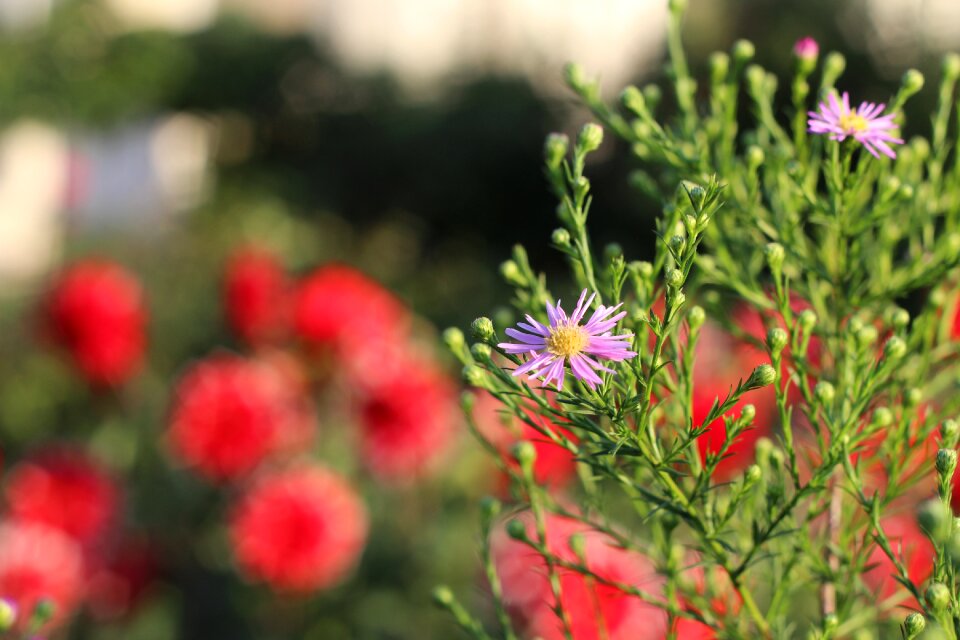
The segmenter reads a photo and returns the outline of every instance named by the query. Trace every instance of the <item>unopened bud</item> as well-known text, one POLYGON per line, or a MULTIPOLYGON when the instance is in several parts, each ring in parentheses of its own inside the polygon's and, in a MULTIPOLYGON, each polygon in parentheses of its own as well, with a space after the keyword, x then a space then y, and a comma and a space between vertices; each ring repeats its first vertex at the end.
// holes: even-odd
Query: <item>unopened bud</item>
POLYGON ((839 77, 845 70, 846 62, 843 55, 837 52, 831 52, 825 57, 823 75, 834 80, 839 77))
POLYGON ((511 519, 506 526, 506 532, 512 539, 524 541, 527 537, 527 533, 525 525, 518 519, 511 519))
POLYGON ((762 478, 762 470, 758 465, 752 464, 747 469, 744 475, 744 488, 746 489, 755 485, 762 478))
POLYGON ((620 100, 626 109, 638 115, 647 113, 647 108, 644 96, 638 88, 634 86, 628 86, 620 93, 620 100))
POLYGON ((888 407, 880 406, 874 410, 872 418, 872 424, 881 427, 886 427, 892 424, 894 417, 892 412, 888 407))
POLYGON ((709 60, 711 76, 712 81, 716 84, 722 83, 726 79, 729 68, 729 56, 722 52, 716 52, 711 55, 709 60))
POLYGON ((856 339, 858 344, 861 349, 868 347, 876 342, 879 336, 877 329, 871 325, 867 325, 856 332, 856 339))
POLYGON ((453 327, 445 329, 442 335, 444 342, 450 350, 456 353, 462 349, 465 343, 465 337, 462 331, 459 328, 453 327))
POLYGON ((746 385, 748 389, 755 389, 770 385, 775 381, 777 375, 775 369, 770 364, 762 364, 755 368, 748 379, 746 385))
POLYGON ((769 330, 767 334, 767 346, 773 356, 779 356, 785 347, 788 341, 788 336, 786 331, 779 327, 774 327, 769 330))
POLYGON ((922 393, 920 389, 916 388, 909 388, 904 395, 903 402, 905 407, 910 408, 917 406, 922 400, 922 393))
POLYGON ((636 261, 631 263, 631 266, 634 272, 642 279, 647 280, 652 277, 654 269, 651 263, 644 261, 636 261))
POLYGON ((816 40, 811 37, 805 37, 800 39, 794 44, 793 53, 799 69, 803 75, 807 75, 812 72, 816 65, 819 54, 819 46, 816 40))
POLYGON ((903 330, 910 324, 910 315, 906 310, 896 307, 889 312, 889 324, 896 330, 903 330))
POLYGON ((939 475, 949 478, 953 478, 952 477, 957 465, 957 452, 953 449, 942 448, 938 450, 935 463, 935 467, 939 475))
POLYGON ((769 439, 761 436, 757 441, 755 445, 755 457, 759 465, 763 466, 769 463, 770 456, 774 448, 773 442, 769 439))
POLYGON ((489 496, 485 496, 480 502, 481 513, 483 521, 487 527, 499 515, 502 509, 502 504, 499 499, 489 496))
POLYGON ((924 86, 924 77, 921 72, 915 69, 909 69, 904 74, 902 78, 901 84, 903 92, 907 95, 912 95, 918 92, 924 86))
POLYGON ((734 59, 740 64, 743 64, 753 58, 755 54, 755 47, 752 42, 744 39, 740 39, 735 42, 732 51, 734 59))
POLYGON ((745 423, 751 423, 756 416, 756 407, 752 404, 746 404, 741 411, 741 420, 745 423))
POLYGON ((948 419, 943 421, 940 428, 941 440, 941 446, 952 449, 956 447, 960 438, 960 425, 954 420, 948 419))
POLYGON ((531 469, 537 457, 536 450, 533 444, 527 440, 523 440, 514 445, 512 452, 514 457, 524 470, 531 469))
POLYGON ((491 348, 488 344, 482 343, 474 343, 471 348, 471 352, 478 361, 484 362, 490 359, 492 352, 491 348))
POLYGON ((585 540, 582 533, 574 533, 568 537, 568 545, 570 549, 574 553, 578 560, 582 561, 586 560, 585 540))
POLYGON ((921 505, 917 515, 917 521, 924 533, 935 543, 943 543, 948 539, 952 532, 953 519, 948 506, 944 505, 939 499, 931 499, 926 501, 921 505))
POLYGON ((931 609, 938 612, 946 610, 950 603, 951 596, 950 591, 944 584, 935 582, 929 585, 925 591, 924 597, 931 609))
POLYGON ((816 326, 817 320, 817 315, 812 309, 806 309, 800 313, 798 320, 801 327, 805 332, 809 333, 816 326))
POLYGON ((925 630, 926 624, 924 616, 921 613, 913 612, 906 617, 904 621, 904 630, 907 635, 907 640, 911 640, 915 638, 925 630))
POLYGON ((683 251, 685 244, 685 239, 679 235, 675 235, 670 238, 669 244, 670 248, 676 253, 679 254, 683 251))
POLYGON ((578 152, 587 153, 594 151, 599 148, 603 140, 603 130, 601 126, 595 123, 587 123, 581 129, 578 136, 577 142, 578 152))
POLYGON ((488 317, 482 316, 475 319, 471 325, 471 331, 474 339, 487 343, 492 342, 495 338, 495 331, 493 323, 488 317))
POLYGON ((511 260, 506 260, 501 264, 500 269, 501 274, 508 283, 518 286, 525 286, 527 283, 519 267, 515 261, 511 260))
POLYGON ((746 157, 748 166, 753 170, 762 165, 765 159, 765 153, 760 147, 753 145, 747 149, 746 157))
POLYGON ((568 151, 569 143, 569 139, 565 134, 557 133, 550 133, 547 137, 544 144, 544 158, 547 166, 553 169, 559 168, 568 151))
POLYGON ((782 266, 785 258, 785 251, 783 246, 778 243, 770 243, 766 245, 764 252, 766 260, 768 265, 774 273, 778 273, 782 266))
POLYGON ((888 340, 884 346, 884 357, 891 360, 899 360, 906 354, 907 346, 904 340, 897 336, 893 336, 888 340))
POLYGON ((474 365, 468 365, 463 368, 462 373, 463 380, 470 386, 479 387, 483 387, 485 380, 485 374, 483 370, 474 365))
POLYGON ((432 594, 433 600, 437 605, 445 608, 449 607, 453 604, 455 599, 452 591, 449 587, 441 585, 434 588, 432 594))
POLYGON ((666 275, 665 279, 667 286, 668 286, 674 289, 681 287, 684 280, 683 273, 678 269, 671 269, 666 275))
POLYGON ((623 247, 618 243, 609 243, 604 248, 604 256, 609 263, 619 258, 622 259, 623 255, 623 247))
POLYGON ((586 74, 582 66, 576 63, 568 63, 564 69, 566 82, 570 87, 579 92, 586 86, 587 82, 586 74))
POLYGON ((704 309, 696 304, 689 311, 687 317, 688 324, 692 330, 697 330, 704 324, 706 317, 704 309))
POLYGON ((554 244, 560 247, 569 247, 571 242, 571 237, 567 229, 561 228, 557 228, 552 232, 551 239, 554 244))
POLYGON ((469 391, 464 391, 460 397, 460 405, 463 412, 467 414, 471 413, 474 407, 476 402, 476 398, 475 394, 469 391))
POLYGON ((835 396, 835 388, 829 381, 821 381, 816 384, 814 391, 814 395, 821 405, 829 406, 833 403, 835 396))
POLYGON ((946 78, 955 79, 960 75, 960 55, 953 53, 949 53, 944 57, 942 65, 942 73, 946 78))

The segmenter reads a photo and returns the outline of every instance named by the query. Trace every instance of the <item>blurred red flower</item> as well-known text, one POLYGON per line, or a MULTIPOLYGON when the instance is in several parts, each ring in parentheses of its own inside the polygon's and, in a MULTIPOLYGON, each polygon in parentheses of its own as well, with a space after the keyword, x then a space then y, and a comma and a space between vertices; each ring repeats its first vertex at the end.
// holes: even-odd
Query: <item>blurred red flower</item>
MULTIPOLYGON (((582 574, 566 569, 558 569, 561 586, 561 605, 570 617, 572 636, 577 640, 598 640, 602 638, 665 638, 667 634, 667 617, 664 611, 616 588, 585 578, 582 574)), ((562 624, 553 610, 556 602, 550 586, 546 564, 543 557, 525 543, 511 539, 504 530, 500 529, 493 534, 491 545, 494 562, 502 584, 504 603, 518 631, 525 638, 539 637, 545 640, 558 640, 564 637, 562 624)), ((583 536, 586 561, 591 571, 607 580, 625 583, 646 591, 655 596, 662 596, 663 580, 649 560, 641 555, 619 548, 610 537, 574 520, 549 514, 546 523, 546 545, 552 554, 571 562, 579 562, 569 543, 569 537, 577 532, 583 536)), ((535 537, 532 517, 526 513, 519 517, 525 525, 529 536, 535 537)))
POLYGON ((87 585, 89 610, 99 620, 116 619, 128 614, 136 608, 159 572, 158 561, 152 545, 146 539, 138 537, 127 537, 104 556, 97 557, 95 566, 91 568, 87 585))
POLYGON ((298 285, 294 301, 294 328, 298 336, 309 346, 352 357, 363 351, 404 340, 407 336, 410 319, 407 309, 394 295, 378 283, 355 269, 344 265, 334 264, 317 268, 298 285))
MULTIPOLYGON (((894 551, 906 568, 909 577, 916 585, 921 585, 932 574, 935 552, 932 543, 923 533, 913 517, 909 515, 900 515, 881 519, 881 525, 894 551)), ((875 544, 872 549, 867 565, 873 567, 863 574, 864 583, 877 595, 879 600, 884 600, 899 593, 907 597, 899 603, 903 606, 918 607, 917 601, 893 578, 897 573, 895 565, 881 548, 875 544)))
POLYGON ((376 383, 361 389, 359 412, 362 459, 365 466, 376 477, 384 481, 413 480, 430 473, 446 455, 461 419, 454 383, 437 368, 436 364, 421 356, 394 352, 391 358, 395 366, 392 375, 376 379, 376 383))
POLYGON ((275 255, 261 248, 247 247, 237 251, 229 259, 225 270, 223 295, 227 321, 232 331, 243 340, 252 345, 257 345, 275 340, 286 332, 289 320, 289 306, 290 286, 283 266, 275 255))
POLYGON ((234 508, 230 524, 230 533, 236 559, 242 573, 252 580, 264 582, 279 591, 306 592, 327 588, 341 582, 357 563, 366 542, 368 521, 364 504, 347 481, 333 472, 322 467, 314 466, 285 471, 261 477, 234 508))
POLYGON ((10 517, 23 521, 42 523, 64 532, 86 548, 102 542, 111 525, 116 522, 120 503, 120 490, 112 478, 87 454, 80 450, 57 447, 42 451, 18 464, 10 472, 4 490, 10 517))
MULTIPOLYGON (((497 399, 488 393, 482 392, 477 397, 473 414, 480 432, 498 451, 503 461, 512 468, 519 468, 512 452, 514 445, 521 441, 528 441, 532 443, 536 452, 536 459, 534 465, 534 477, 537 483, 551 488, 558 489, 566 485, 576 471, 576 458, 569 450, 555 443, 530 425, 510 414, 506 414, 504 408, 497 399)), ((541 425, 547 425, 547 418, 533 411, 527 411, 529 418, 541 425)), ((565 437, 576 442, 578 438, 568 430, 556 425, 549 425, 551 429, 560 431, 565 437)))
POLYGON ((54 617, 44 626, 45 630, 58 626, 71 616, 81 599, 82 581, 82 554, 79 546, 62 532, 42 524, 10 520, 0 524, 0 596, 13 602, 20 613, 18 628, 29 618, 37 603, 43 599, 52 601, 54 608, 54 617))
POLYGON ((269 456, 279 451, 300 448, 310 441, 315 424, 313 410, 307 399, 297 392, 297 385, 290 383, 281 370, 266 363, 227 354, 219 354, 199 362, 181 378, 176 389, 170 416, 168 436, 172 450, 183 462, 211 480, 218 481, 234 479, 253 470, 269 456))
POLYGON ((76 367, 89 383, 97 386, 118 385, 130 378, 141 366, 146 343, 145 332, 147 313, 141 287, 136 278, 119 265, 103 260, 91 259, 73 264, 55 280, 43 303, 45 335, 54 343, 67 351, 76 367))

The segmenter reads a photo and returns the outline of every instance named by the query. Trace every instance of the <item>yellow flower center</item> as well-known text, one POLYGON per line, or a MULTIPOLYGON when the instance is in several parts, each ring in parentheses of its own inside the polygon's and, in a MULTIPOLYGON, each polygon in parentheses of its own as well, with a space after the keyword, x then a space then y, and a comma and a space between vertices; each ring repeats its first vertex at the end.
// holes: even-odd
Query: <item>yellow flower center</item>
POLYGON ((551 334, 546 340, 546 346, 549 351, 555 355, 559 356, 568 357, 580 353, 588 344, 589 338, 585 331, 578 325, 561 325, 551 329, 551 334))
POLYGON ((865 132, 868 128, 868 123, 866 119, 855 112, 852 111, 840 116, 839 123, 842 129, 847 132, 854 133, 865 132))

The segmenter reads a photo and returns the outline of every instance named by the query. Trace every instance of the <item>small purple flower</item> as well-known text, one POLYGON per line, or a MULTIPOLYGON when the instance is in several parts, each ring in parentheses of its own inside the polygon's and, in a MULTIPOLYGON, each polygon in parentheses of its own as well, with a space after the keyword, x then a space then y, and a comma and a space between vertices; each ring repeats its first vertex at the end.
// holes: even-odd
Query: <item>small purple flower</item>
POLYGON ((796 58, 803 60, 816 60, 819 54, 819 46, 816 40, 809 36, 800 39, 794 44, 793 53, 796 58))
POLYGON ((625 311, 612 315, 623 303, 611 307, 599 306, 585 324, 580 324, 596 295, 586 298, 588 291, 584 289, 572 314, 568 317, 558 301, 556 307, 547 303, 546 308, 550 325, 546 326, 526 314, 526 322, 517 323, 520 330, 511 328, 506 329, 506 334, 519 342, 497 345, 509 354, 530 354, 530 359, 513 372, 514 377, 527 374, 533 377, 542 377, 545 382, 553 381, 558 390, 562 390, 565 374, 565 364, 569 361, 570 369, 574 376, 593 388, 602 382, 596 371, 615 372, 599 363, 597 359, 621 361, 634 357, 638 354, 630 350, 632 334, 612 335, 611 331, 619 320, 626 315, 625 311))
POLYGON ((893 121, 894 114, 881 115, 886 105, 863 102, 855 111, 850 108, 849 95, 844 91, 841 104, 834 93, 830 94, 827 101, 820 103, 818 112, 809 112, 808 131, 817 134, 829 134, 830 139, 843 142, 849 135, 861 144, 875 157, 880 158, 878 151, 891 158, 896 158, 896 153, 890 148, 889 143, 903 144, 903 140, 893 136, 890 132, 898 128, 893 121))

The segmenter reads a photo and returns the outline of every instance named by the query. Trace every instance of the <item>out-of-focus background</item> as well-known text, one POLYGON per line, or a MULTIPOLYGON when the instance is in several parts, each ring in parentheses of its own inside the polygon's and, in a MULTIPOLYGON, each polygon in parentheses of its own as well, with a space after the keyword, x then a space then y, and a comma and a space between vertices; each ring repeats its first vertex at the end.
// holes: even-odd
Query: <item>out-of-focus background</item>
MULTIPOLYGON (((587 117, 562 86, 562 65, 575 60, 600 77, 611 100, 625 84, 661 79, 667 11, 661 0, 0 0, 0 431, 5 473, 52 442, 87 448, 124 484, 122 528, 148 541, 143 595, 114 615, 80 614, 58 633, 78 638, 443 638, 456 636, 452 623, 429 606, 429 588, 441 581, 483 600, 476 555, 476 501, 497 488, 486 481, 488 464, 456 423, 456 441, 432 475, 402 488, 367 481, 336 448, 314 450, 319 460, 357 478, 370 515, 369 543, 356 571, 340 585, 291 602, 235 575, 218 513, 232 488, 210 487, 167 460, 163 434, 176 381, 195 361, 221 349, 244 350, 223 319, 221 293, 226 262, 238 247, 257 246, 275 255, 293 280, 333 261, 352 265, 396 294, 413 315, 418 344, 439 344, 437 327, 461 326, 510 302, 496 269, 516 241, 526 245, 535 268, 556 272, 562 261, 547 247, 555 207, 539 168, 543 137, 552 130, 575 132, 587 117), (93 256, 118 262, 141 281, 149 314, 146 365, 121 391, 90 390, 45 344, 41 307, 52 278, 75 261, 93 256)), ((693 68, 702 78, 708 54, 744 37, 756 43, 757 61, 783 76, 790 70, 793 41, 807 35, 848 57, 842 85, 859 99, 885 101, 910 66, 935 77, 940 54, 960 46, 960 7, 955 0, 691 0, 684 35, 693 68)), ((610 140, 589 169, 594 182, 593 231, 597 244, 618 241, 632 259, 649 255, 656 207, 627 184, 631 163, 626 150, 610 140)), ((430 355, 454 388, 458 376, 439 346, 430 355)), ((911 114, 928 113, 934 97, 929 89, 911 103, 911 114)), ((319 408, 320 430, 345 419, 319 408)), ((928 123, 916 115, 908 125, 924 131, 928 123)))

